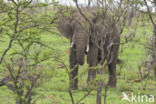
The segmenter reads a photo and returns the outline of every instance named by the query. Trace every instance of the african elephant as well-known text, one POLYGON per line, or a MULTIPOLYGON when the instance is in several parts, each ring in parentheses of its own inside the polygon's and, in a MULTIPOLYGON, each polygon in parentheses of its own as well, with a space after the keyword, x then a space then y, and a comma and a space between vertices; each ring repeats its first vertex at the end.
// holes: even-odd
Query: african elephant
MULTIPOLYGON (((77 89, 78 87, 78 78, 76 77, 78 74, 78 69, 79 65, 83 65, 85 61, 85 55, 87 55, 87 62, 89 65, 89 67, 93 67, 100 63, 104 63, 105 59, 108 61, 109 76, 109 82, 108 82, 110 86, 115 87, 116 85, 116 68, 118 53, 120 40, 120 36, 115 24, 114 25, 108 15, 104 20, 103 22, 102 16, 91 16, 91 21, 94 25, 94 30, 93 32, 87 24, 87 22, 81 15, 78 11, 74 11, 76 12, 72 12, 74 19, 70 17, 64 16, 62 16, 57 24, 57 27, 60 33, 67 38, 70 39, 70 45, 71 43, 70 50, 70 56, 69 60, 70 64, 70 69, 72 69, 70 75, 70 88, 73 89, 77 89), (102 60, 102 54, 104 58, 104 60, 102 60), (102 48, 98 48, 100 47, 102 43, 102 48), (89 31, 90 33, 87 32, 89 31)), ((92 69, 88 69, 88 81, 93 80, 96 76, 97 70, 92 69)))

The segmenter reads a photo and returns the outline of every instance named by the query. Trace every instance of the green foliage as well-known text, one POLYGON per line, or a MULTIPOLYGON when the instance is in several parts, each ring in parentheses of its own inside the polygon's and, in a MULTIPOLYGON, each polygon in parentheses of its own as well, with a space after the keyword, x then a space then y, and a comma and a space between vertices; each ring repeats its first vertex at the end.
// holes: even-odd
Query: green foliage
MULTIPOLYGON (((130 92, 148 94, 146 95, 151 94, 156 96, 155 93, 155 86, 156 84, 154 80, 149 80, 138 82, 134 82, 137 78, 137 70, 138 72, 137 66, 138 64, 145 56, 144 46, 140 43, 144 42, 146 38, 142 35, 144 31, 142 30, 149 29, 145 31, 150 34, 152 30, 150 30, 149 25, 145 26, 146 27, 139 26, 137 31, 136 36, 134 39, 136 44, 132 47, 134 43, 132 42, 125 44, 123 53, 119 53, 119 58, 122 59, 125 64, 121 70, 121 74, 118 78, 117 88, 115 89, 110 89, 108 90, 107 101, 108 104, 113 104, 117 102, 121 104, 126 104, 130 102, 124 101, 122 99, 122 92, 130 92), (145 88, 146 85, 146 90, 145 88)), ((69 82, 67 73, 66 72, 64 67, 59 67, 60 62, 54 62, 55 59, 51 60, 49 60, 45 62, 44 63, 44 67, 40 69, 43 70, 43 78, 42 82, 44 82, 44 84, 40 85, 40 87, 36 89, 34 89, 36 93, 33 97, 33 101, 36 100, 36 104, 48 104, 52 103, 67 104, 71 104, 71 101, 68 92, 68 86, 69 82)), ((65 53, 68 51, 69 47, 69 41, 63 38, 56 35, 54 35, 54 36, 49 33, 46 32, 41 34, 41 41, 46 42, 51 45, 55 43, 54 48, 58 50, 59 50, 60 53, 62 58, 65 62, 68 67, 69 62, 68 61, 68 53, 65 53)), ((73 92, 73 95, 76 101, 86 93, 85 88, 87 87, 82 86, 82 84, 87 86, 86 80, 87 76, 85 72, 84 74, 79 76, 80 82, 79 84, 80 90, 76 91, 73 92)), ((6 96, 10 98, 13 103, 14 99, 9 95, 13 95, 13 93, 9 91, 4 87, 0 87, 1 100, 4 101, 6 96)), ((80 103, 91 104, 95 104, 96 98, 96 92, 94 91, 85 99, 80 103)), ((43 49, 43 50, 47 57, 49 53, 54 54, 53 56, 59 52, 57 51, 50 51, 49 52, 47 48, 43 49)), ((80 67, 79 73, 83 73, 84 71, 88 66, 86 65, 80 67)), ((106 71, 104 75, 105 79, 106 83, 108 79, 108 74, 106 71)), ((128 33, 129 31, 128 30, 123 33, 128 33)), ((104 95, 104 92, 102 92, 102 95, 104 95)))
MULTIPOLYGON (((11 78, 11 81, 7 82, 7 83, 13 87, 7 87, 10 89, 14 92, 16 96, 12 96, 16 99, 16 104, 30 104, 31 100, 31 98, 33 95, 33 88, 36 88, 36 84, 38 79, 40 79, 43 71, 41 63, 54 57, 54 54, 49 53, 54 51, 53 46, 49 46, 41 41, 42 33, 55 31, 54 25, 53 24, 54 18, 55 18, 53 13, 45 13, 44 10, 42 11, 38 11, 39 7, 41 9, 44 9, 40 7, 45 7, 48 5, 44 3, 36 4, 31 4, 31 2, 26 0, 18 1, 14 1, 14 0, 9 3, 3 4, 7 6, 6 7, 0 10, 2 11, 2 16, 0 19, 0 25, 1 35, 0 35, 2 40, 7 39, 4 47, 1 47, 2 52, 1 53, 2 55, 0 56, 2 64, 1 65, 5 65, 8 67, 4 70, 1 72, 6 74, 2 77, 7 77, 11 78), (23 61, 21 60, 22 58, 25 62, 19 65, 18 60, 23 61), (3 61, 4 57, 8 61, 3 61), (17 61, 16 62, 12 61, 12 59, 17 61), (11 59, 11 62, 9 62, 9 59, 11 59), (38 65, 40 65, 40 68, 38 68, 38 65)), ((5 67, 1 66, 0 68, 4 68, 5 67)))

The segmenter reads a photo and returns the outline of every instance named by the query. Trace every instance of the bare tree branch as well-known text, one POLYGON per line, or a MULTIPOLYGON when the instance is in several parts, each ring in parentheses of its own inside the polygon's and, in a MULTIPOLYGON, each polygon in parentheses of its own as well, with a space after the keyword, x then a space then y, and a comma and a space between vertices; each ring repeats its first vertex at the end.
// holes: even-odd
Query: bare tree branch
POLYGON ((104 100, 104 104, 106 104, 107 93, 108 89, 108 83, 105 87, 104 100))
POLYGON ((149 17, 153 25, 155 26, 155 24, 152 17, 149 7, 146 0, 144 0, 146 6, 148 11, 149 17))
POLYGON ((12 38, 9 42, 8 48, 6 49, 5 50, 1 56, 0 59, 0 64, 1 64, 6 54, 10 49, 12 46, 13 39, 12 38))
POLYGON ((80 14, 82 15, 84 19, 88 22, 91 27, 91 29, 94 29, 92 23, 86 16, 82 11, 78 4, 78 1, 76 0, 73 1, 75 2, 80 14))
POLYGON ((72 104, 76 104, 74 102, 74 100, 71 89, 69 89, 69 94, 71 98, 72 104))
POLYGON ((28 7, 32 2, 34 0, 31 0, 27 2, 25 6, 24 4, 24 6, 21 10, 21 11, 28 7))
POLYGON ((11 1, 16 5, 17 5, 16 1, 14 0, 8 0, 11 1))
POLYGON ((31 85, 27 92, 25 96, 25 98, 31 97, 31 94, 32 90, 34 87, 37 81, 40 77, 41 74, 40 73, 34 78, 33 79, 31 85))

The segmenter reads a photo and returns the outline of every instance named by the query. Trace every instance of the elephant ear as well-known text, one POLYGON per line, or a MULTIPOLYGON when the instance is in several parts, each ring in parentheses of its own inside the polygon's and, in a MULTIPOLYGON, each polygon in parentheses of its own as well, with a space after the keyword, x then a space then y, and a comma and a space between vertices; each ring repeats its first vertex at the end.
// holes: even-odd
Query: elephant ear
POLYGON ((72 23, 72 20, 69 18, 65 17, 61 17, 57 25, 57 27, 60 33, 65 37, 69 39, 71 39, 72 35, 73 35, 73 31, 71 23, 72 23))

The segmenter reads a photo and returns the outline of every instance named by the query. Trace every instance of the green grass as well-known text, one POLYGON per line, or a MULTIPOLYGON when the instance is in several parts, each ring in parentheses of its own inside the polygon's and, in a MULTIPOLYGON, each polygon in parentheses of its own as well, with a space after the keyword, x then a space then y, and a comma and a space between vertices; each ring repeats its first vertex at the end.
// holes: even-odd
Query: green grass
MULTIPOLYGON (((148 34, 152 34, 152 31, 151 26, 141 27, 140 25, 137 29, 136 36, 134 40, 134 41, 128 43, 120 46, 120 49, 124 48, 122 53, 120 51, 119 58, 123 60, 123 66, 121 70, 120 75, 116 76, 118 77, 117 88, 109 88, 107 94, 107 104, 133 104, 132 102, 124 101, 122 99, 122 94, 123 92, 130 93, 132 92, 137 95, 138 93, 143 94, 150 95, 148 94, 153 95, 156 97, 156 83, 154 80, 153 74, 152 76, 151 74, 151 78, 147 80, 142 80, 138 82, 135 81, 138 79, 138 65, 140 65, 143 60, 147 57, 144 45, 147 41, 145 35, 143 35, 145 30, 148 34)), ((68 90, 68 83, 69 85, 68 75, 65 69, 63 68, 59 68, 60 63, 53 61, 56 59, 51 59, 48 61, 44 62, 44 68, 43 66, 44 73, 45 75, 42 83, 43 83, 39 88, 35 89, 36 94, 33 96, 33 100, 37 100, 35 104, 71 104, 70 95, 69 97, 68 90)), ((65 62, 65 63, 68 67, 69 63, 68 61, 69 59, 69 40, 66 39, 57 35, 55 35, 48 33, 43 33, 42 36, 41 40, 54 48, 60 52, 61 56, 61 57, 65 62)), ((14 100, 15 96, 14 96, 13 92, 9 91, 4 85, 4 87, 0 87, 0 104, 15 104, 14 100)), ((86 82, 87 74, 86 72, 85 74, 79 77, 79 90, 73 92, 73 94, 75 101, 77 101, 86 93, 88 93, 83 89, 87 86, 86 82)), ((92 90, 91 95, 90 95, 85 99, 80 103, 82 104, 96 104, 96 92, 92 90)), ((79 72, 79 73, 83 73, 86 68, 87 68, 87 64, 84 64, 86 65, 80 67, 79 72)), ((7 44, 7 40, 5 43, 1 43, 0 50, 3 50, 7 44)), ((7 58, 11 52, 13 52, 16 47, 13 47, 7 55, 7 58)), ((108 79, 108 73, 106 70, 105 76, 104 74, 106 80, 105 83, 108 79)), ((156 100, 155 103, 133 103, 136 104, 156 104, 156 100)), ((0 72, 5 69, 3 64, 0 68, 0 72)), ((103 89, 102 96, 105 96, 104 95, 104 91, 103 89)), ((127 29, 124 33, 126 34, 128 31, 127 29)), ((117 71, 119 72, 119 67, 118 65, 117 71)))

